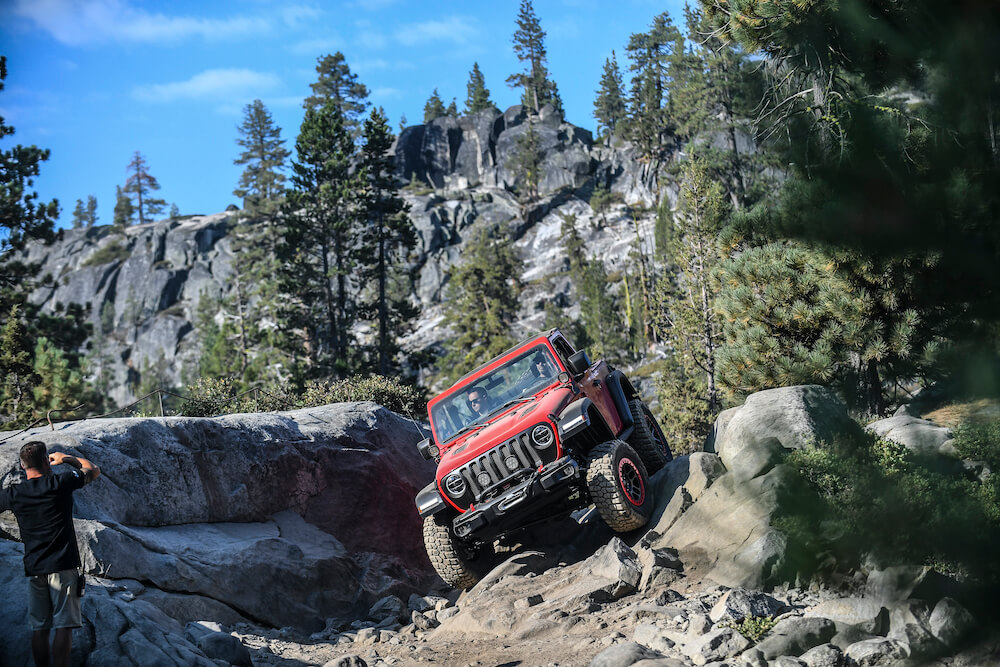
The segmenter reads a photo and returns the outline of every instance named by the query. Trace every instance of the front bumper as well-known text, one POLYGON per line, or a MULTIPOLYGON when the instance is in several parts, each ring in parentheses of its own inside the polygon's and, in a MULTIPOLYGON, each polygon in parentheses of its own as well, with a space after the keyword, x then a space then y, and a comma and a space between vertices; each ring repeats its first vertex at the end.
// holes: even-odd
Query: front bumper
POLYGON ((460 539, 492 540, 507 532, 523 526, 535 520, 555 513, 564 506, 564 502, 580 485, 583 473, 578 463, 571 456, 565 456, 545 466, 519 485, 512 487, 501 495, 457 517, 453 525, 455 533, 460 539))

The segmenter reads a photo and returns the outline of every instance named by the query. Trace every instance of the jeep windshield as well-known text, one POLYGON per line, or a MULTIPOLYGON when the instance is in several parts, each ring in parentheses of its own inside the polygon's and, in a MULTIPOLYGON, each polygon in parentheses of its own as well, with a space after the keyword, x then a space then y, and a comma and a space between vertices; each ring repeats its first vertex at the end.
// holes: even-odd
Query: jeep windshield
POLYGON ((438 441, 443 444, 453 439, 461 433, 481 427, 506 407, 519 402, 532 400, 537 393, 557 381, 559 369, 548 347, 543 344, 539 344, 523 351, 507 360, 500 366, 485 374, 473 376, 454 388, 448 396, 434 406, 431 411, 432 427, 438 441))

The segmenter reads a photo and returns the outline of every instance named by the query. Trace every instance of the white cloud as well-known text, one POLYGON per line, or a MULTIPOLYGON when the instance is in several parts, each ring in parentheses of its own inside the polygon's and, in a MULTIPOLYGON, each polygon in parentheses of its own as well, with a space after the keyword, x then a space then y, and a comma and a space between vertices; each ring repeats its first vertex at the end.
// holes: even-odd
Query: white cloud
POLYGON ((172 17, 131 6, 126 0, 15 0, 14 13, 32 21, 58 41, 68 45, 77 46, 108 41, 150 43, 175 41, 191 37, 201 37, 207 39, 223 39, 263 33, 269 29, 270 21, 263 17, 245 17, 237 16, 224 19, 208 19, 185 17, 172 17))
POLYGON ((272 89, 280 85, 281 81, 276 75, 244 69, 212 69, 200 73, 185 81, 149 85, 138 87, 133 91, 133 96, 142 101, 158 103, 180 100, 198 100, 241 97, 248 96, 260 97, 262 92, 272 89))
POLYGON ((358 74, 362 74, 380 71, 404 71, 416 69, 416 65, 411 61, 390 61, 380 58, 373 59, 363 59, 358 61, 352 66, 352 70, 358 74))
POLYGON ((330 36, 330 37, 305 40, 293 44, 288 48, 291 52, 297 55, 305 55, 319 57, 332 53, 343 48, 343 41, 337 36, 330 36))
POLYGON ((478 34, 478 30, 472 21, 464 17, 454 16, 439 20, 434 20, 411 24, 402 26, 395 31, 395 37, 398 42, 406 46, 412 46, 430 43, 450 42, 457 44, 465 44, 473 40, 478 34))
POLYGON ((375 101, 403 98, 404 91, 396 88, 388 87, 380 87, 372 90, 371 93, 371 98, 375 101))

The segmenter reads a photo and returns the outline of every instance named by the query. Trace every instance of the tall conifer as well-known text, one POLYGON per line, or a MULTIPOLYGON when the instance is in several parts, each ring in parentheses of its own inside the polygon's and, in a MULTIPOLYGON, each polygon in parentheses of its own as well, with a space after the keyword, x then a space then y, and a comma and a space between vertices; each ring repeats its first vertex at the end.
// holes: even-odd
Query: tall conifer
POLYGON ((410 290, 404 264, 407 252, 416 245, 416 233, 408 214, 409 206, 399 197, 394 175, 394 160, 390 151, 394 138, 383 109, 379 107, 373 110, 364 125, 359 170, 361 185, 359 214, 366 223, 361 239, 359 277, 366 286, 361 295, 360 314, 371 321, 376 334, 373 365, 379 374, 388 375, 399 367, 396 358, 399 349, 398 340, 406 332, 417 311, 410 299, 410 290))
POLYGON ((544 43, 545 34, 535 13, 531 0, 521 0, 519 11, 516 21, 517 29, 513 36, 514 51, 520 61, 526 64, 526 71, 508 76, 507 83, 513 87, 523 88, 522 103, 537 115, 545 104, 551 104, 559 115, 563 115, 563 105, 555 82, 551 79, 547 67, 546 49, 544 43))
POLYGON ((597 95, 594 104, 594 116, 598 122, 598 131, 603 128, 608 136, 614 134, 619 126, 626 117, 626 107, 623 89, 622 76, 614 52, 612 52, 611 59, 606 59, 597 95))
POLYGON ((423 123, 428 123, 447 114, 447 111, 439 94, 437 88, 435 88, 425 104, 423 115, 423 123))
POLYGON ((465 102, 465 109, 467 114, 472 114, 489 109, 495 109, 495 106, 490 99, 490 91, 486 88, 485 79, 479 67, 478 62, 474 62, 473 68, 469 75, 469 80, 467 84, 467 98, 465 102))
POLYGON ((297 159, 292 162, 291 186, 283 210, 284 231, 279 250, 282 292, 285 296, 282 316, 284 328, 295 337, 288 342, 303 374, 308 377, 341 376, 353 369, 357 362, 352 329, 357 317, 355 296, 351 282, 356 268, 354 254, 357 219, 355 209, 358 184, 350 166, 355 153, 353 141, 340 108, 332 102, 321 107, 307 109, 296 143, 297 159))
POLYGON ((355 132, 369 105, 368 101, 369 91, 365 85, 357 80, 356 74, 352 73, 344 55, 340 51, 317 58, 316 70, 318 77, 316 82, 311 84, 312 94, 303 101, 304 108, 316 110, 330 102, 337 107, 344 119, 344 124, 350 131, 355 132))
POLYGON ((149 173, 145 158, 140 152, 136 151, 127 168, 131 172, 122 191, 135 199, 134 210, 138 216, 139 225, 143 224, 154 216, 160 214, 166 206, 166 201, 152 196, 153 192, 159 190, 160 186, 156 178, 149 173))

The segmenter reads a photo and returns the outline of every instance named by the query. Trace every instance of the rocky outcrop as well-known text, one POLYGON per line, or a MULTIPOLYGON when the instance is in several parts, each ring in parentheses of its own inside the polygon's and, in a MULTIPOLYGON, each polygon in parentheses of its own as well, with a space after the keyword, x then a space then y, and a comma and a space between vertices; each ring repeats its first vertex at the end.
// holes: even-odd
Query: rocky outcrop
MULTIPOLYGON (((76 661, 100 664, 165 664, 337 665, 450 664, 670 665, 790 666, 919 664, 954 655, 940 664, 990 664, 1000 650, 997 636, 970 646, 979 623, 962 598, 928 567, 897 566, 860 572, 833 588, 783 569, 785 538, 771 525, 775 511, 798 497, 787 467, 779 462, 747 480, 726 468, 720 455, 705 452, 676 458, 650 480, 659 501, 651 523, 633 534, 615 535, 590 510, 501 542, 495 567, 470 591, 450 591, 426 572, 418 536, 410 537, 406 527, 417 522, 411 496, 433 473, 411 446, 421 433, 414 425, 371 404, 348 404, 280 414, 201 419, 94 421, 31 434, 95 459, 106 475, 77 495, 81 545, 93 582, 83 604, 84 628, 76 633, 76 661)), ((753 446, 770 450, 771 440, 813 447, 836 434, 840 403, 822 400, 816 387, 798 387, 748 401, 716 426, 724 449, 733 445, 734 422, 753 446), (774 408, 783 395, 789 411, 774 408)), ((25 611, 18 544, 0 540, 0 629, 10 665, 27 665, 25 611)), ((12 482, 16 442, 0 445, 4 484, 12 482)), ((17 532, 6 515, 0 529, 17 532)))
MULTIPOLYGON (((353 619, 376 599, 391 593, 404 595, 427 590, 437 580, 426 558, 412 498, 433 474, 433 468, 417 454, 414 444, 424 436, 419 426, 372 403, 334 405, 282 413, 201 418, 93 420, 62 424, 55 431, 37 429, 0 443, 0 480, 8 486, 20 476, 16 452, 25 441, 38 438, 51 447, 86 457, 102 467, 102 478, 75 494, 78 538, 85 570, 104 584, 94 592, 92 614, 103 615, 106 603, 118 609, 124 602, 142 602, 135 613, 123 613, 122 623, 140 628, 149 614, 173 615, 175 624, 204 619, 190 617, 201 612, 240 621, 321 631, 330 619, 353 619)), ((4 626, 6 633, 22 629, 26 604, 23 577, 4 579, 0 617, 18 620, 4 626)), ((5 541, 6 572, 21 572, 14 543, 5 541)), ((15 539, 19 532, 11 514, 0 514, 0 528, 15 539)))

